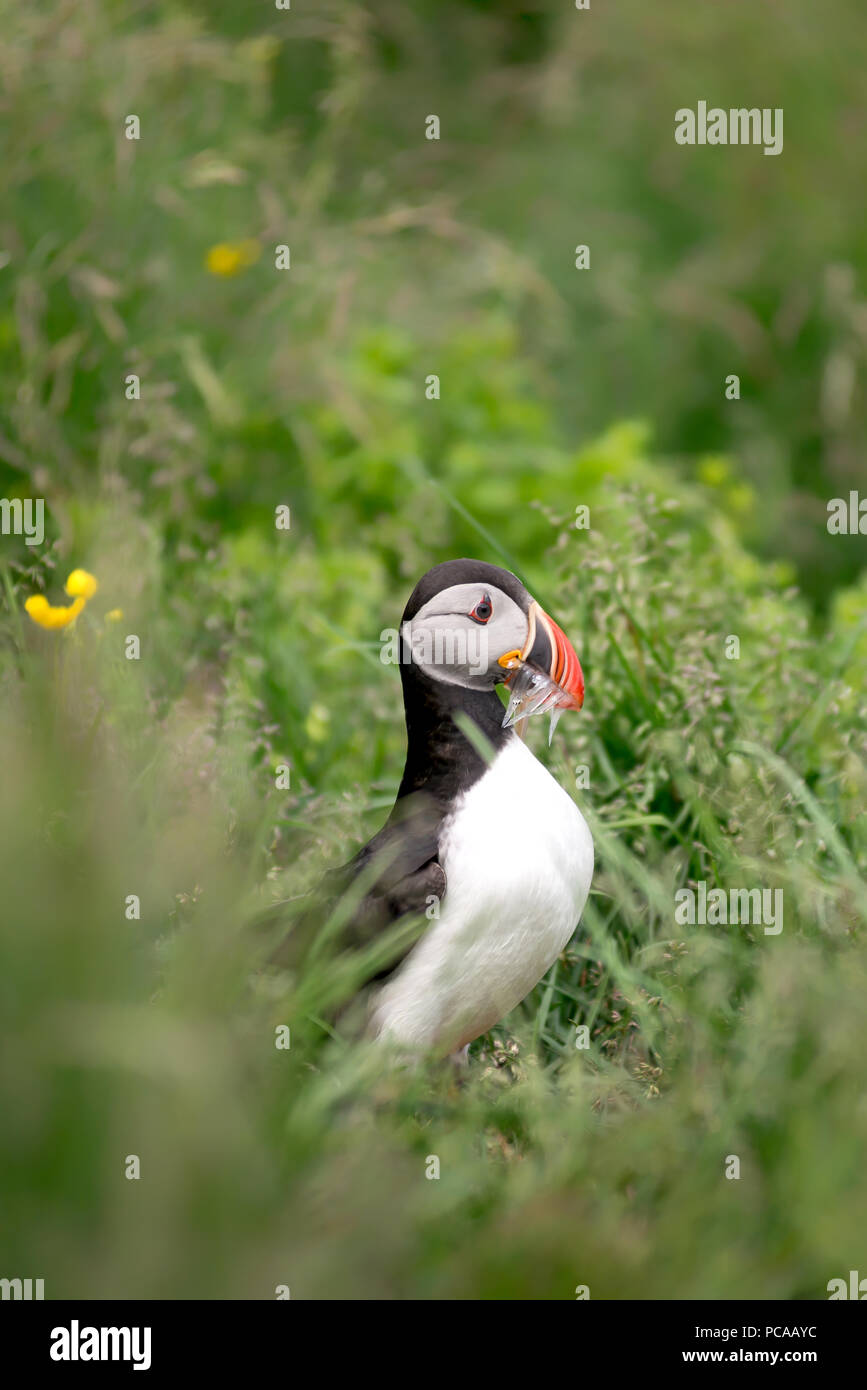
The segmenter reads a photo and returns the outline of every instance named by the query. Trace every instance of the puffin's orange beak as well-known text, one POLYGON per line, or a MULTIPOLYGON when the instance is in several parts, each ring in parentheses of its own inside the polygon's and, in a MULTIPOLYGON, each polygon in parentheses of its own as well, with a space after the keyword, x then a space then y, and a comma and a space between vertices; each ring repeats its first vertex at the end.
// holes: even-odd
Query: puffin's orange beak
POLYGON ((545 670, 570 698, 568 703, 564 701, 560 707, 579 709, 583 706, 585 686, 582 669, 575 650, 564 632, 535 601, 530 610, 530 630, 522 659, 545 670), (548 664, 542 664, 546 655, 548 664))

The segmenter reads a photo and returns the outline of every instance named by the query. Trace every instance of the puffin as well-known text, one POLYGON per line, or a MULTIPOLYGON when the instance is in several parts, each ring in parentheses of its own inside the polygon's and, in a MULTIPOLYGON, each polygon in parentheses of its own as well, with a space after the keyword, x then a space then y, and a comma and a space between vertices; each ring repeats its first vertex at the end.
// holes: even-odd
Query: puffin
POLYGON ((349 944, 362 945, 404 918, 424 919, 424 930, 398 961, 366 983, 366 1036, 408 1055, 426 1054, 466 1063, 469 1044, 492 1028, 536 986, 566 946, 578 923, 590 890, 594 861, 592 836, 578 805, 524 743, 517 726, 534 710, 580 709, 585 695, 581 664, 568 638, 512 572, 483 561, 465 558, 437 564, 417 582, 402 613, 398 646, 407 738, 406 762, 395 803, 382 829, 345 865, 327 875, 331 897, 349 894, 353 906, 342 933, 349 944), (511 695, 508 710, 496 688, 502 684, 511 695))

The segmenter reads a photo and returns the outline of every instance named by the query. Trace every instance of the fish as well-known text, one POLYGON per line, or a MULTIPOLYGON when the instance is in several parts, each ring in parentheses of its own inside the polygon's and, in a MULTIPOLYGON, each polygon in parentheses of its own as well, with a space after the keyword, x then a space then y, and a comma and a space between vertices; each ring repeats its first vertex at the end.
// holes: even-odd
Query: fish
POLYGON ((503 728, 510 728, 538 713, 550 713, 548 745, 551 745, 557 724, 564 709, 572 707, 574 702, 558 683, 542 670, 516 658, 510 665, 514 672, 506 681, 510 697, 503 720, 503 728))

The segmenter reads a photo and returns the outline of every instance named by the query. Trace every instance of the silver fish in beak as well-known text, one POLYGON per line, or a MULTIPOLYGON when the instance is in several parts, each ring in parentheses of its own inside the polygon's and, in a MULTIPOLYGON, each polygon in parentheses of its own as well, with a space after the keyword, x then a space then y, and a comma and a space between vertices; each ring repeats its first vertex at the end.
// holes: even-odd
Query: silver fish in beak
POLYGON ((509 728, 537 713, 550 712, 549 747, 562 710, 582 707, 584 697, 584 678, 578 657, 565 634, 537 603, 533 602, 529 611, 527 640, 523 649, 505 654, 499 661, 511 673, 506 678, 510 699, 503 721, 503 728, 509 728))

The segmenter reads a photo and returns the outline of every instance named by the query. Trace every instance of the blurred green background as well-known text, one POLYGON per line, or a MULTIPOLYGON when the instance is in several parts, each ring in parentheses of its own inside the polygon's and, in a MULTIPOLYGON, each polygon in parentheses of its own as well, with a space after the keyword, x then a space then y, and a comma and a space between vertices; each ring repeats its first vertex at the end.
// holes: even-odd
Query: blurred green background
POLYGON ((0 536, 0 880, 3 884, 0 1087, 0 1276, 45 1277, 47 1296, 266 1297, 287 1283, 294 1297, 570 1298, 579 1283, 597 1297, 815 1297, 865 1259, 867 1112, 863 1102, 867 595, 865 537, 828 535, 826 501, 864 485, 867 329, 863 79, 867 34, 858 0, 647 4, 383 3, 54 3, 23 7, 1 0, 0 496, 46 499, 45 544, 0 536), (513 567, 573 638, 588 680, 585 711, 530 741, 590 818, 599 855, 595 891, 574 941, 528 1001, 479 1045, 463 1089, 437 1069, 391 1076, 323 1020, 365 963, 325 958, 299 978, 269 969, 251 923, 267 905, 297 897, 380 825, 401 777, 403 742, 398 675, 379 661, 379 631, 395 625, 414 580, 435 562, 465 553, 513 567), (676 928, 673 892, 697 880, 784 889, 785 930, 676 928), (679 147, 673 112, 698 103, 784 109, 785 149, 679 147), (44 632, 23 611, 29 594, 64 603, 63 580, 83 565, 101 586, 74 627, 44 632), (274 1049, 278 1024, 292 1026, 291 1050, 274 1049), (126 1155, 142 1157, 141 1180, 124 1178, 126 1155), (591 269, 575 270, 575 245, 590 245, 591 269), (723 1177, 728 1154, 741 1156, 741 1181, 723 1177), (291 530, 274 529, 277 505, 292 507, 291 530), (591 1027, 590 1052, 574 1049, 578 1025, 591 1027), (141 897, 141 920, 125 920, 127 895, 141 897), (123 657, 129 633, 140 636, 141 660, 123 657), (590 530, 573 527, 579 504, 591 507, 590 530), (291 269, 275 269, 275 247, 290 247, 291 269))

